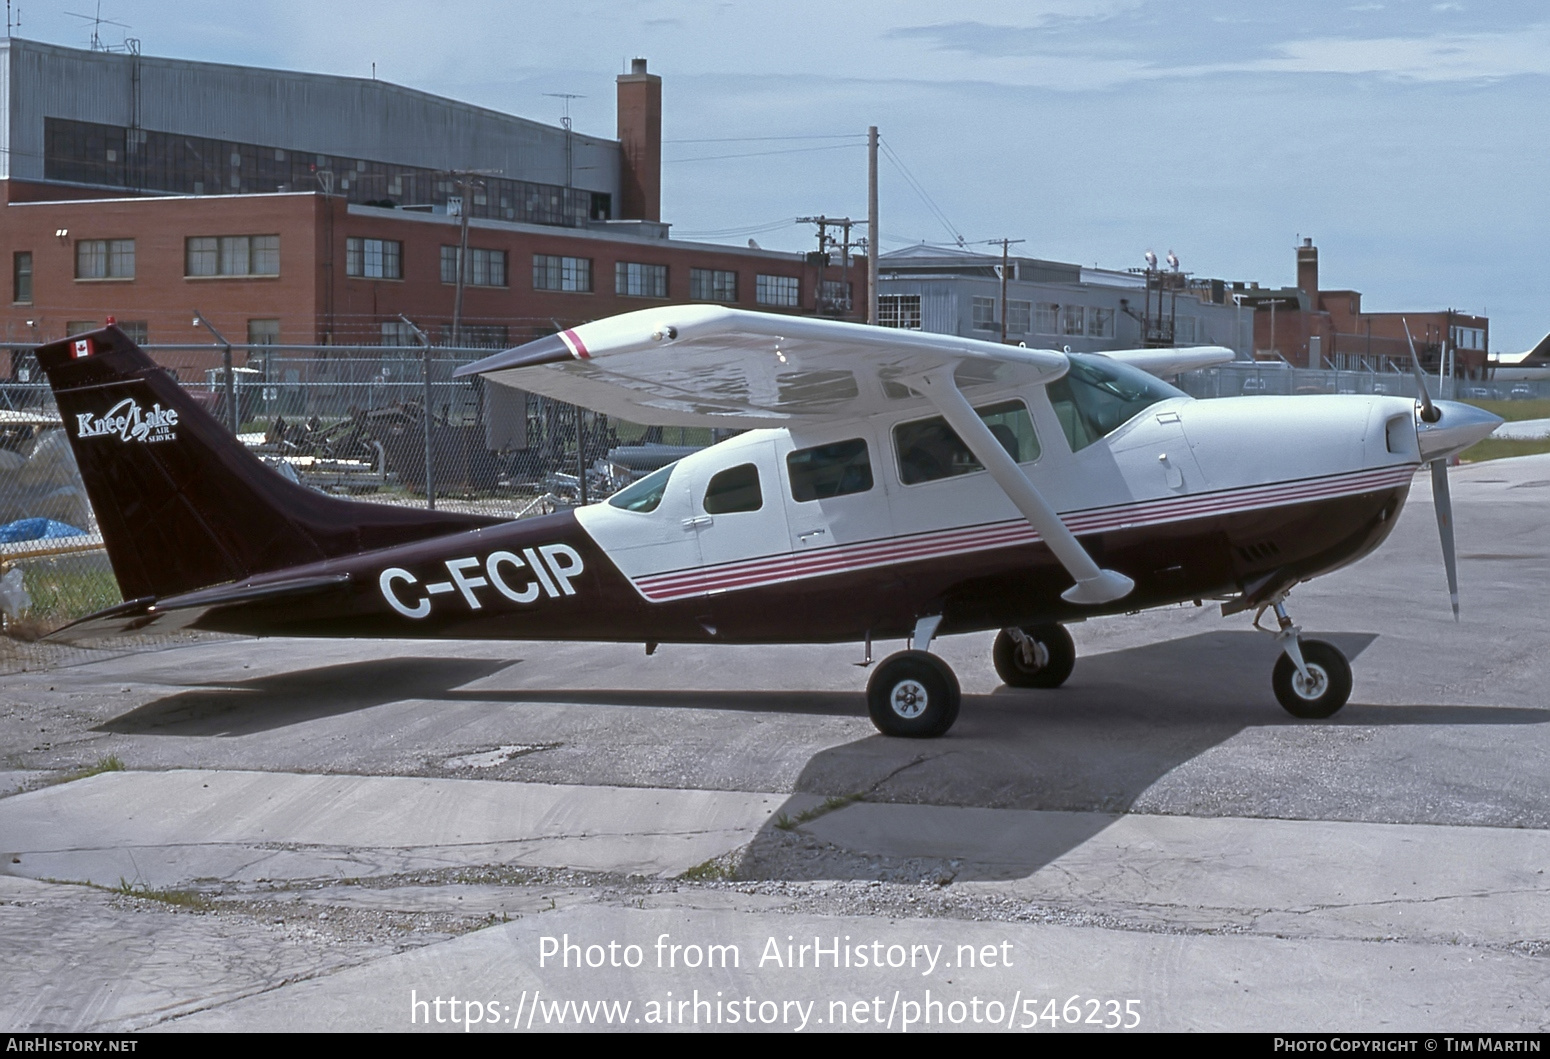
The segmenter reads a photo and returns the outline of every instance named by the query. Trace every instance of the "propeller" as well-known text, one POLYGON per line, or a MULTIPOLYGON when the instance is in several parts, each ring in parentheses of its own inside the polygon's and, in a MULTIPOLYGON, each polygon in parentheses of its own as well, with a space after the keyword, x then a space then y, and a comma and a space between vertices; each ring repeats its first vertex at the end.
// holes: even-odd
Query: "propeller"
MULTIPOLYGON (((1447 455, 1429 460, 1433 490, 1434 504, 1454 619, 1458 622, 1460 614, 1454 531, 1447 468, 1447 455)), ((1412 369, 1418 386, 1419 415, 1422 421, 1429 424, 1436 424, 1442 419, 1442 412, 1432 402, 1407 321, 1402 319, 1411 355, 1412 369)))

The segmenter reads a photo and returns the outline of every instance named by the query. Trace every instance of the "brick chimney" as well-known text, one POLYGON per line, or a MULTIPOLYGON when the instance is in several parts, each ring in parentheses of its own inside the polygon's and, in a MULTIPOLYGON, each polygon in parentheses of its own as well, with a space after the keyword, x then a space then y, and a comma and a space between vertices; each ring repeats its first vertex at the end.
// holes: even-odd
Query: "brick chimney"
POLYGON ((621 200, 617 213, 617 218, 660 221, 661 157, 661 125, 662 109, 660 76, 648 73, 646 58, 634 58, 629 73, 617 77, 617 116, 618 136, 621 146, 621 200))
POLYGON ((1311 237, 1306 237, 1296 251, 1297 271, 1297 287, 1307 295, 1309 311, 1319 311, 1319 275, 1318 250, 1313 244, 1311 237))

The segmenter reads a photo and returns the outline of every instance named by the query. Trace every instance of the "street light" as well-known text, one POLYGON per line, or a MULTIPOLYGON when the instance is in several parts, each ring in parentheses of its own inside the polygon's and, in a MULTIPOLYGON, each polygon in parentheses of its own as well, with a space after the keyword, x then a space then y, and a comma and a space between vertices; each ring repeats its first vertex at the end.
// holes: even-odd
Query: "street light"
POLYGON ((224 381, 224 393, 229 426, 234 436, 238 434, 238 417, 235 394, 232 346, 202 315, 199 311, 195 308, 191 326, 197 327, 202 326, 208 330, 222 347, 223 353, 224 381))

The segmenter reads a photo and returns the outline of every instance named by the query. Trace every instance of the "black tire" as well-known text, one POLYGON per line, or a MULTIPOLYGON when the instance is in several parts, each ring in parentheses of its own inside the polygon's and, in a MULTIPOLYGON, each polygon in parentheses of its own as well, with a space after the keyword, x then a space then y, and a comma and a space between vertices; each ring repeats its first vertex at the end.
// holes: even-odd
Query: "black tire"
POLYGON ((1349 663, 1343 654, 1330 643, 1314 640, 1302 640, 1301 647, 1303 658, 1317 684, 1311 688, 1305 687, 1294 663, 1284 653, 1278 658, 1272 674, 1272 684, 1277 700, 1293 716, 1306 719, 1321 719, 1330 717, 1346 704, 1352 689, 1352 675, 1349 663))
POLYGON ((869 714, 875 726, 884 735, 911 738, 936 738, 946 733, 957 719, 960 702, 960 686, 951 668, 939 658, 924 651, 910 650, 894 654, 881 663, 868 682, 867 695, 869 714))
POLYGON ((1075 661, 1075 647, 1069 632, 1059 623, 1025 627, 1022 632, 1044 648, 1048 655, 1048 661, 1043 665, 1027 663, 1017 642, 1007 630, 1001 631, 995 640, 992 653, 994 666, 1002 681, 1010 687, 1051 689, 1059 687, 1071 676, 1075 661))

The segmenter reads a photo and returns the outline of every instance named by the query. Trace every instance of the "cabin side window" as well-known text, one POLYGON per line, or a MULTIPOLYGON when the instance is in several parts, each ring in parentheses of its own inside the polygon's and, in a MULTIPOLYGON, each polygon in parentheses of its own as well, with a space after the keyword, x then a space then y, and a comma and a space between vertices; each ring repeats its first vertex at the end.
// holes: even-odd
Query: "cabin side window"
MULTIPOLYGON (((901 482, 910 485, 982 471, 983 467, 965 444, 941 416, 897 425, 893 431, 901 482)), ((976 409, 977 414, 1017 463, 1028 463, 1037 459, 1041 451, 1027 408, 1021 401, 1009 401, 976 409)))
POLYGON ((711 477, 703 501, 703 509, 708 514, 724 514, 759 510, 762 506, 762 496, 757 468, 750 463, 723 470, 711 477))
POLYGON ((787 465, 793 499, 800 503, 868 491, 874 485, 867 444, 864 439, 852 439, 831 444, 796 450, 787 455, 787 465))

